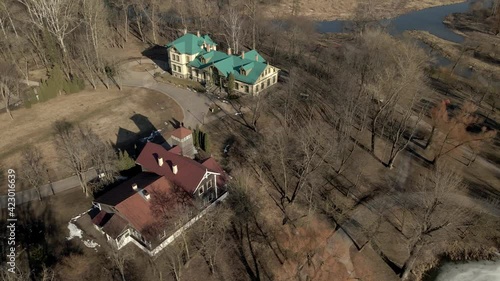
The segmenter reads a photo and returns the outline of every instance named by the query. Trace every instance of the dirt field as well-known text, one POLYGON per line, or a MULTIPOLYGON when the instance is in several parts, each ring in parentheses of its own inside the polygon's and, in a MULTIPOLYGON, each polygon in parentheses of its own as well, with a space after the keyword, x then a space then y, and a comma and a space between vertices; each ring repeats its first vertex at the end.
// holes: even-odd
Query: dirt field
MULTIPOLYGON (((69 170, 64 167, 60 162, 52 142, 51 124, 56 120, 64 118, 72 122, 77 122, 88 125, 105 140, 116 143, 119 130, 124 138, 133 137, 135 133, 143 132, 151 128, 151 124, 158 129, 166 129, 168 122, 174 118, 178 120, 183 120, 182 109, 173 100, 163 94, 140 88, 125 88, 121 91, 117 90, 87 90, 73 95, 61 96, 43 103, 34 105, 29 109, 23 108, 13 111, 14 118, 12 122, 7 114, 0 114, 0 129, 3 133, 0 142, 0 165, 4 168, 18 167, 20 151, 27 145, 35 145, 41 149, 45 160, 48 165, 52 180, 60 179, 70 174, 69 170), (129 119, 134 115, 139 118, 129 119)), ((128 141, 122 137, 121 141, 128 141)))
MULTIPOLYGON (((352 19, 357 10, 357 3, 363 1, 343 0, 311 0, 307 1, 300 1, 299 15, 309 17, 314 20, 327 20, 352 19)), ((410 11, 419 10, 431 7, 455 3, 464 2, 463 0, 408 0, 406 5, 397 6, 401 0, 373 0, 363 2, 368 2, 371 8, 380 18, 388 18, 403 14, 410 11)), ((293 0, 282 0, 277 4, 270 6, 266 13, 267 17, 274 17, 291 15, 293 0)))

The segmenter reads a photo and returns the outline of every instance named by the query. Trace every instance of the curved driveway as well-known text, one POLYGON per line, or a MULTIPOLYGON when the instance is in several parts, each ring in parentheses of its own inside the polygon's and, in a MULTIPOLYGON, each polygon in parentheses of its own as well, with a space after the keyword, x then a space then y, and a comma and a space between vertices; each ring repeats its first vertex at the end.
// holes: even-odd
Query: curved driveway
MULTIPOLYGON (((131 70, 131 67, 139 64, 138 61, 132 61, 123 64, 124 73, 121 76, 119 81, 122 86, 133 87, 142 87, 160 92, 170 97, 176 101, 183 110, 184 118, 183 122, 185 127, 195 128, 198 124, 202 125, 210 120, 204 116, 208 113, 211 102, 206 95, 184 89, 165 83, 157 82, 154 78, 151 72, 146 71, 140 72, 131 70)), ((142 59, 142 62, 149 64, 154 62, 151 60, 142 59)))

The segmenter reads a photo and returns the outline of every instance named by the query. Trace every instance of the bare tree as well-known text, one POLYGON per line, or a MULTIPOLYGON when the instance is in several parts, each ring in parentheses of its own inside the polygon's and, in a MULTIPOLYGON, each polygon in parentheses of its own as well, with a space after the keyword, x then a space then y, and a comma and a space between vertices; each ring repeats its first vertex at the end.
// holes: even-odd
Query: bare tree
POLYGON ((12 120, 14 119, 10 109, 11 102, 17 96, 17 91, 19 88, 19 83, 18 78, 17 71, 13 65, 9 64, 0 64, 0 97, 3 101, 6 112, 7 112, 12 120))
POLYGON ((416 103, 419 92, 415 92, 410 102, 405 105, 405 107, 400 107, 401 112, 394 113, 389 124, 388 139, 390 142, 390 147, 389 158, 386 166, 392 169, 395 161, 399 154, 405 149, 406 149, 411 142, 419 126, 420 121, 422 120, 425 109, 422 108, 417 114, 414 113, 413 108, 416 103))
POLYGON ((493 139, 496 135, 496 131, 485 126, 481 125, 481 120, 476 115, 477 106, 470 102, 465 102, 454 116, 450 116, 446 109, 447 102, 442 102, 435 111, 441 114, 436 114, 436 118, 442 118, 440 119, 436 119, 435 124, 439 124, 439 132, 433 134, 432 140, 434 147, 434 158, 431 163, 436 163, 441 157, 459 149, 466 145, 482 143, 493 139), (469 130, 474 127, 480 127, 477 132, 471 131, 469 130))
POLYGON ((109 257, 114 266, 118 271, 122 280, 122 281, 126 281, 125 274, 125 269, 127 262, 130 258, 130 256, 127 252, 114 249, 111 252, 109 257))
POLYGON ((431 245, 434 247, 443 241, 451 239, 458 233, 451 228, 464 222, 470 212, 460 201, 461 196, 456 195, 458 191, 463 188, 462 178, 449 167, 442 165, 438 165, 435 170, 431 171, 419 180, 417 184, 417 193, 410 194, 412 202, 411 212, 413 215, 410 222, 412 225, 408 228, 411 233, 409 241, 408 250, 409 256, 403 266, 401 275, 403 280, 409 280, 411 275, 411 271, 423 247, 431 245))
POLYGON ((116 166, 117 156, 111 144, 105 142, 98 137, 95 133, 90 130, 87 130, 85 138, 85 147, 88 152, 91 162, 93 166, 97 171, 99 175, 99 185, 104 186, 114 182, 116 176, 118 172, 116 166))
POLYGON ((31 146, 22 151, 21 157, 22 173, 23 177, 36 191, 41 202, 42 198, 40 191, 40 187, 48 180, 47 173, 47 169, 46 164, 43 160, 43 158, 39 149, 33 146, 31 146))
POLYGON ((70 33, 76 29, 77 23, 76 12, 78 1, 60 0, 17 0, 26 7, 30 19, 30 23, 36 26, 40 30, 46 30, 55 37, 63 53, 67 54, 67 46, 65 40, 70 33))
POLYGON ((90 196, 92 191, 90 189, 87 182, 86 173, 91 163, 91 159, 87 149, 85 138, 90 129, 77 125, 75 125, 65 120, 58 120, 53 124, 53 128, 55 135, 55 144, 59 152, 61 157, 65 163, 77 176, 83 191, 88 196, 90 196))
POLYGON ((222 23, 227 44, 232 50, 235 54, 239 54, 240 41, 242 37, 243 33, 242 25, 243 21, 239 7, 229 6, 225 12, 225 16, 222 17, 222 23))

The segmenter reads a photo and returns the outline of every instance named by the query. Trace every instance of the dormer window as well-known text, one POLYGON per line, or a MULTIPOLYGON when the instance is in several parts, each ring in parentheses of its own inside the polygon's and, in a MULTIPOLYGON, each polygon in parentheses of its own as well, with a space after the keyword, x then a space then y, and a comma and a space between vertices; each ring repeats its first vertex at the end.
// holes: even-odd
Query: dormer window
POLYGON ((204 65, 206 63, 206 59, 203 57, 201 57, 200 60, 204 65))
POLYGON ((243 75, 247 76, 246 75, 246 72, 242 67, 240 70, 240 74, 243 75))

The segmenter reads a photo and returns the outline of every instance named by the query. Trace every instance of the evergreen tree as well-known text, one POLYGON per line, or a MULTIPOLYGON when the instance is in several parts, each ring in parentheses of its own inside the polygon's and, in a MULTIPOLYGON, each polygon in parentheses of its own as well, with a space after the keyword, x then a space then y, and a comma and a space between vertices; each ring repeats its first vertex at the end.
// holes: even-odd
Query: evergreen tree
POLYGON ((232 95, 234 91, 235 87, 235 78, 233 74, 231 72, 228 77, 227 88, 229 96, 230 95, 232 95))

